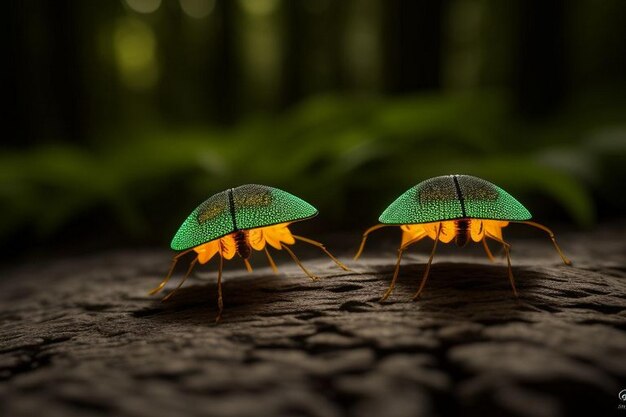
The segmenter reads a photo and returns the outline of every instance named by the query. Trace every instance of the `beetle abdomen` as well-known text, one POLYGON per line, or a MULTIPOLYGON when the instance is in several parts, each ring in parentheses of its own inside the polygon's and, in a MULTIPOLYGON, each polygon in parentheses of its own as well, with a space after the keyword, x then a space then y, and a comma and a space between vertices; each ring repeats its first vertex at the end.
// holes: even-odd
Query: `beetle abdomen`
POLYGON ((456 220, 455 223, 456 234, 455 235, 455 242, 457 246, 462 247, 466 245, 469 240, 470 236, 470 219, 462 219, 460 220, 456 220))
POLYGON ((238 230, 240 231, 235 232, 233 236, 236 244, 236 248, 238 255, 244 259, 248 259, 251 254, 251 248, 248 242, 247 232, 242 230, 238 230))

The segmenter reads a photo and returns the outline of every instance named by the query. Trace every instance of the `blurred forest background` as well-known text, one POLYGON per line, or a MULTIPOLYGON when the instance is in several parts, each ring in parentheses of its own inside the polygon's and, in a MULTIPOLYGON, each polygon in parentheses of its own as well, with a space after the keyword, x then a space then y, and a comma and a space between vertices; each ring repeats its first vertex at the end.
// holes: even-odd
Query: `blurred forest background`
POLYGON ((491 180, 519 198, 542 223, 584 228, 623 217, 626 143, 626 2, 622 0, 405 0, 198 0, 16 1, 3 2, 7 34, 5 131, 0 147, 0 237, 3 257, 14 259, 97 248, 142 245, 167 246, 176 228, 195 206, 215 192, 246 183, 262 183, 287 190, 316 205, 322 214, 307 226, 315 234, 364 228, 375 223, 380 212, 399 194, 423 179, 442 174, 469 173, 491 180))

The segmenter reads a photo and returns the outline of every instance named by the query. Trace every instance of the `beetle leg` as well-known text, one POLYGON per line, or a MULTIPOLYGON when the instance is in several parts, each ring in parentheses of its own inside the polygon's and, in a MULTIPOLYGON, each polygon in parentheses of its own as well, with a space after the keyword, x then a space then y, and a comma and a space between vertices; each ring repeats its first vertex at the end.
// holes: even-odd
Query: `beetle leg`
POLYGON ((301 269, 302 269, 309 278, 314 281, 319 279, 320 278, 316 276, 308 271, 303 265, 293 252, 285 244, 281 243, 281 248, 285 249, 287 252, 301 269))
POLYGON ((249 259, 244 259, 244 261, 246 268, 248 272, 253 272, 252 266, 251 265, 249 261, 247 260, 249 259))
POLYGON ((267 246, 265 246, 264 249, 269 263, 272 269, 275 274, 278 274, 278 270, 276 265, 267 248, 267 246))
POLYGON ((216 324, 220 321, 223 309, 223 304, 222 283, 221 283, 223 264, 223 258, 220 256, 218 271, 217 285, 218 289, 218 314, 215 320, 216 324))
POLYGON ((369 233, 384 227, 388 226, 390 225, 382 224, 377 224, 367 229, 363 234, 361 243, 359 248, 353 260, 357 260, 360 256, 364 248, 369 233))
POLYGON ((434 244, 425 270, 423 276, 422 280, 418 289, 414 296, 412 298, 413 301, 420 297, 422 291, 426 283, 437 246, 442 228, 442 224, 440 222, 436 237, 434 240, 434 244))
POLYGON ((193 250, 194 249, 189 249, 185 251, 180 253, 173 257, 171 266, 169 271, 167 275, 163 281, 156 287, 148 292, 149 295, 153 295, 161 291, 170 279, 174 271, 174 270, 179 258, 193 250))
POLYGON ((291 235, 296 239, 308 243, 314 246, 318 247, 328 256, 341 268, 346 271, 351 271, 349 268, 342 263, 328 251, 322 243, 315 241, 311 239, 296 235, 291 235))
POLYGON ((404 251, 411 245, 418 242, 428 235, 423 235, 412 239, 408 241, 398 249, 398 256, 395 268, 393 277, 389 287, 379 301, 380 302, 385 301, 392 293, 399 275, 399 270, 402 257, 404 251))
POLYGON ((563 262, 567 265, 572 265, 572 263, 564 254, 557 243, 554 233, 547 227, 535 222, 531 221, 522 221, 517 223, 522 223, 542 230, 546 232, 551 240, 556 250, 560 256, 563 262))
POLYGON ((161 301, 164 302, 168 300, 170 298, 178 291, 189 276, 193 268, 197 262, 197 258, 191 262, 185 275, 176 288, 166 295, 161 301))
POLYGON ((511 286, 515 297, 518 298, 518 293, 516 289, 514 277, 512 271, 510 256, 510 249, 511 245, 503 240, 499 238, 488 232, 486 232, 486 236, 502 244, 504 249, 507 261, 508 267, 508 275, 511 286))
POLYGON ((494 263, 495 259, 491 251, 488 246, 488 245, 484 236, 483 235, 482 243, 486 253, 490 261, 494 263))
POLYGON ((399 269, 403 253, 406 248, 407 247, 402 247, 398 249, 398 255, 396 265, 394 269, 394 274, 391 282, 388 288, 379 301, 380 302, 382 302, 386 300, 391 294, 392 293, 399 274, 399 269))

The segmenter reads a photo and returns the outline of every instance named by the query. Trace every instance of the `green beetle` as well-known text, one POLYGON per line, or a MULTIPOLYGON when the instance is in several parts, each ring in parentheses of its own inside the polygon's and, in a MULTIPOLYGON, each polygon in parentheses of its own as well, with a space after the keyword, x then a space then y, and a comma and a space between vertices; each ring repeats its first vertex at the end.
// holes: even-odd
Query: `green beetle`
POLYGON ((216 321, 220 319, 223 309, 223 302, 221 282, 223 259, 230 260, 237 254, 243 259, 248 270, 253 271, 248 260, 253 250, 264 251, 271 267, 276 274, 277 268, 268 250, 267 244, 279 250, 284 249, 304 272, 312 279, 318 279, 306 269, 288 246, 299 240, 318 247, 340 267, 345 270, 350 270, 336 258, 319 242, 297 235, 293 235, 289 229, 291 223, 312 218, 318 214, 317 209, 305 201, 285 191, 264 185, 249 184, 226 190, 210 197, 196 208, 180 226, 171 243, 171 249, 182 252, 174 256, 171 267, 166 277, 157 287, 150 291, 150 295, 156 294, 163 289, 172 275, 178 259, 189 252, 196 251, 196 257, 190 264, 184 277, 176 288, 164 297, 164 301, 171 297, 182 285, 190 274, 196 263, 205 264, 217 254, 219 258, 218 281, 218 303, 219 311, 216 321))
POLYGON ((509 250, 511 245, 503 240, 502 229, 510 223, 523 223, 541 229, 547 233, 564 263, 571 266, 571 261, 565 256, 557 243, 553 232, 543 225, 530 221, 532 216, 528 210, 512 196, 499 187, 483 179, 468 175, 447 175, 428 179, 411 188, 389 205, 379 218, 380 224, 373 226, 364 232, 361 244, 354 259, 358 259, 363 250, 368 234, 375 230, 388 226, 400 226, 402 233, 402 239, 392 280, 381 301, 387 299, 392 292, 397 281, 401 259, 404 251, 411 245, 427 237, 435 241, 419 288, 413 297, 413 301, 420 296, 426 282, 438 242, 448 243, 454 240, 457 245, 463 247, 468 241, 481 242, 489 259, 495 260, 485 240, 489 239, 494 240, 503 246, 508 265, 508 276, 514 295, 518 296, 512 271, 509 250))

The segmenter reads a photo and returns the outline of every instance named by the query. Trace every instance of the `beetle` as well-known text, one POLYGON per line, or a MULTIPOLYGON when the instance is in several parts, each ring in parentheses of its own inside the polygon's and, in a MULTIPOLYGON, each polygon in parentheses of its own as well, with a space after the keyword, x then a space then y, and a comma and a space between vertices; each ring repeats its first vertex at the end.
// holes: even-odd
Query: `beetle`
POLYGON ((518 296, 512 271, 509 251, 512 246, 503 239, 502 229, 512 223, 521 223, 541 229, 548 234, 556 250, 566 265, 571 265, 571 261, 566 257, 558 245, 554 233, 544 225, 531 221, 531 213, 518 201, 504 190, 488 181, 474 176, 466 175, 445 175, 423 181, 408 190, 389 205, 379 217, 379 224, 372 226, 364 232, 360 246, 354 260, 358 259, 363 250, 368 236, 371 232, 387 226, 399 226, 402 232, 402 237, 392 281, 380 301, 386 300, 391 294, 397 281, 402 255, 407 248, 425 238, 431 238, 434 242, 420 285, 412 300, 419 298, 427 280, 438 242, 448 243, 454 240, 457 246, 463 247, 471 240, 477 243, 481 241, 489 260, 495 261, 487 243, 487 239, 495 241, 503 246, 508 266, 508 276, 514 296, 518 296))
POLYGON ((216 255, 220 256, 217 281, 218 291, 218 312, 216 322, 220 320, 223 309, 223 301, 221 280, 224 259, 230 260, 237 254, 242 258, 248 271, 252 273, 252 268, 248 260, 253 250, 265 252, 270 266, 276 274, 277 267, 268 250, 268 245, 278 250, 284 249, 301 269, 313 280, 319 279, 307 270, 288 245, 292 245, 298 240, 318 247, 340 267, 345 270, 350 270, 330 253, 323 244, 308 238, 292 234, 289 228, 291 223, 312 218, 318 214, 317 209, 305 201, 283 190, 263 185, 247 184, 215 194, 199 205, 184 221, 171 241, 171 249, 181 252, 174 256, 168 274, 158 286, 148 293, 152 295, 161 291, 170 279, 178 261, 184 255, 193 251, 197 255, 190 264, 185 275, 177 287, 163 298, 165 302, 181 287, 197 263, 204 264, 216 255))

